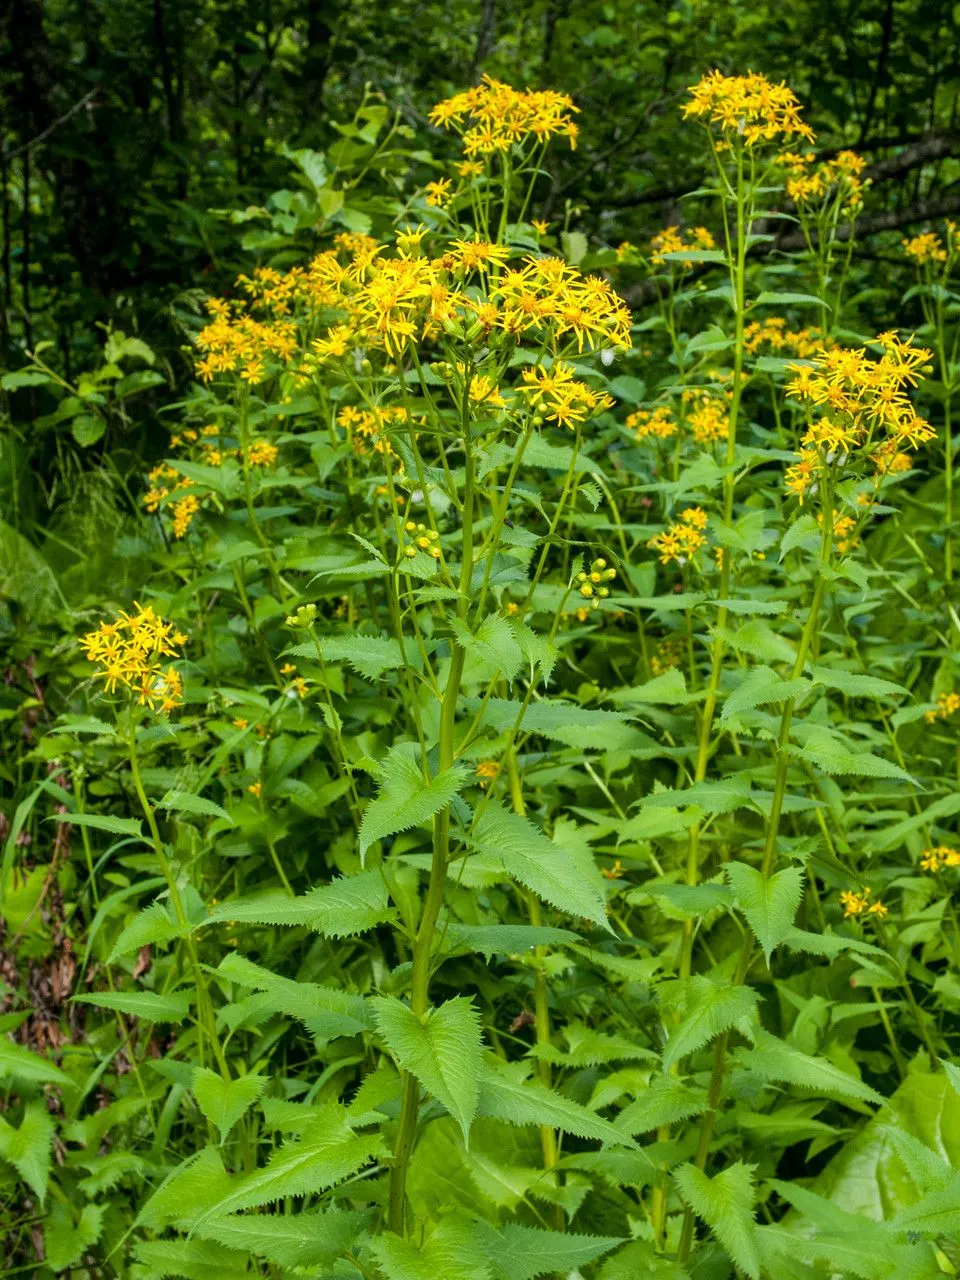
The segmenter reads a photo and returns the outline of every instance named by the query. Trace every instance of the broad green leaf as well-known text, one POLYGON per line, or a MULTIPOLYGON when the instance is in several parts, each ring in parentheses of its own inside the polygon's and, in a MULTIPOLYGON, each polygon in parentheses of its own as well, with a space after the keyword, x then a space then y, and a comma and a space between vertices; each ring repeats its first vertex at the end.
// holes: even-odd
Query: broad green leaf
POLYGON ((196 1230, 198 1235, 236 1250, 251 1253, 283 1267, 330 1267, 336 1258, 361 1242, 370 1220, 369 1212, 333 1208, 327 1211, 301 1210, 289 1215, 239 1215, 207 1221, 196 1230))
POLYGON ((768 965, 773 950, 784 942, 793 925, 802 897, 804 875, 802 869, 793 865, 767 878, 759 871, 743 863, 731 862, 726 865, 726 873, 736 896, 736 904, 746 918, 759 942, 768 965))
POLYGON ((171 1280, 175 1277, 181 1280, 249 1280, 250 1274, 245 1255, 212 1241, 193 1238, 138 1241, 134 1250, 136 1258, 145 1270, 144 1280, 171 1280))
POLYGON ((566 914, 587 919, 609 931, 602 891, 596 880, 590 878, 568 851, 547 836, 525 817, 514 813, 491 801, 482 810, 472 829, 465 837, 468 844, 479 853, 498 861, 507 874, 548 903, 566 914))
POLYGON ((492 1273, 488 1262, 479 1255, 474 1225, 468 1220, 449 1217, 438 1223, 425 1239, 405 1240, 391 1232, 384 1233, 371 1242, 371 1250, 387 1280, 491 1280, 492 1273))
POLYGON ((257 965, 234 953, 229 953, 215 971, 225 979, 265 993, 264 1008, 302 1020, 308 1028, 327 1037, 350 1035, 374 1029, 371 1007, 362 996, 339 989, 285 978, 257 965))
POLYGON ((793 663, 795 656, 795 650, 793 644, 760 619, 753 619, 741 626, 734 632, 723 631, 724 637, 734 649, 766 662, 793 663))
MULTIPOLYGON (((394 639, 355 634, 348 636, 321 636, 320 643, 324 659, 331 662, 347 662, 364 678, 373 681, 378 679, 385 671, 401 668, 403 664, 403 656, 398 642, 394 639)), ((298 656, 316 658, 316 649, 311 643, 297 646, 298 656)))
POLYGON ((194 1067, 192 1089, 203 1116, 218 1129, 223 1141, 233 1126, 262 1093, 268 1082, 267 1077, 254 1074, 243 1075, 228 1082, 210 1068, 194 1067))
POLYGON ((86 1204, 81 1211, 79 1220, 75 1223, 69 1209, 58 1203, 53 1209, 44 1229, 44 1247, 47 1264, 56 1274, 77 1263, 85 1251, 89 1250, 99 1239, 106 1207, 95 1204, 86 1204))
POLYGON ((6 1035, 0 1035, 0 1082, 5 1083, 10 1080, 26 1083, 56 1083, 62 1085, 72 1085, 71 1081, 60 1069, 24 1047, 11 1041, 6 1035))
POLYGON ((674 1075, 653 1076, 646 1091, 620 1113, 615 1122, 616 1127, 632 1135, 637 1135, 702 1114, 709 1108, 707 1090, 686 1085, 674 1075))
MULTIPOLYGON (((697 885, 663 883, 651 885, 648 890, 645 886, 636 892, 643 894, 648 893, 655 898, 665 900, 676 915, 670 917, 691 919, 704 916, 716 910, 733 905, 733 893, 728 885, 707 882, 697 885)), ((632 900, 632 894, 628 900, 632 900)))
POLYGON ((769 666, 761 665, 750 671, 733 692, 726 699, 721 716, 721 720, 761 705, 794 701, 811 688, 811 681, 801 678, 787 680, 781 677, 769 666))
POLYGON ((520 701, 490 698, 483 709, 479 698, 466 700, 471 710, 482 710, 482 723, 502 732, 511 731, 522 711, 522 729, 582 750, 614 750, 619 742, 631 742, 634 732, 626 715, 617 712, 580 707, 559 699, 543 699, 532 703, 525 709, 520 701))
POLYGON ((494 955, 508 955, 525 951, 539 946, 558 945, 568 942, 579 941, 579 936, 568 930, 544 926, 516 925, 466 925, 453 923, 446 926, 445 935, 447 943, 454 947, 461 947, 481 953, 488 959, 494 955))
POLYGON ((498 1227, 481 1220, 476 1225, 478 1244, 491 1262, 496 1280, 534 1280, 538 1277, 555 1274, 567 1276, 605 1254, 622 1242, 622 1237, 604 1237, 563 1233, 512 1223, 498 1227))
POLYGON ((104 831, 115 835, 132 836, 143 838, 141 824, 139 820, 99 814, 70 812, 52 815, 50 820, 75 826, 81 826, 104 831))
POLYGON ((405 743, 394 747, 386 758, 380 792, 368 806, 364 814, 359 835, 359 844, 361 859, 373 843, 386 837, 425 823, 449 804, 466 780, 468 771, 461 767, 450 768, 426 783, 417 760, 419 753, 415 744, 405 743))
POLYGON ((849 1098, 857 1101, 878 1104, 882 1102, 881 1096, 872 1088, 843 1071, 827 1059, 808 1055, 759 1028, 753 1033, 754 1047, 738 1054, 739 1062, 763 1079, 792 1085, 827 1095, 849 1098))
POLYGON ((758 997, 757 992, 747 986, 718 985, 699 975, 686 980, 683 1018, 664 1046, 662 1058, 663 1071, 668 1072, 678 1062, 703 1047, 720 1034, 736 1026, 745 1032, 752 1029, 758 997))
POLYGON ((738 778, 734 775, 722 781, 703 781, 681 790, 667 789, 649 794, 642 799, 641 807, 670 808, 682 809, 694 805, 708 813, 725 814, 739 808, 754 807, 755 801, 751 798, 749 780, 738 778))
POLYGON ((449 619, 458 644, 470 655, 488 664, 495 672, 499 671, 508 683, 514 679, 523 666, 524 656, 510 622, 499 613, 492 613, 484 619, 475 633, 454 616, 449 619))
POLYGON ((871 852, 885 852, 898 848, 910 834, 930 826, 941 819, 955 816, 960 810, 960 790, 956 790, 934 802, 919 813, 883 827, 877 833, 868 835, 866 841, 866 851, 871 852))
POLYGON ((363 932, 393 917, 386 886, 381 871, 367 871, 354 876, 339 878, 297 897, 276 893, 248 899, 229 899, 217 905, 208 917, 208 923, 221 922, 253 923, 263 925, 303 926, 331 938, 344 937, 363 932))
POLYGON ((910 783, 915 781, 906 771, 886 759, 867 752, 855 751, 845 746, 828 732, 810 733, 804 746, 789 746, 790 753, 814 765, 828 775, 835 776, 848 775, 904 781, 910 783))
POLYGON ((75 1001, 110 1009, 148 1021, 179 1023, 187 1017, 191 1001, 190 993, 163 994, 149 991, 107 992, 81 994, 73 997, 75 1001))
POLYGON ((344 1108, 332 1101, 322 1105, 320 1117, 300 1137, 286 1142, 272 1153, 265 1167, 231 1179, 229 1189, 213 1203, 201 1210, 196 1219, 197 1227, 214 1218, 270 1204, 287 1197, 315 1195, 357 1172, 380 1150, 381 1140, 377 1134, 356 1134, 349 1125, 344 1108))
POLYGON ((761 1272, 761 1257, 757 1241, 753 1209, 755 1194, 753 1180, 754 1166, 736 1162, 711 1178, 692 1164, 685 1164, 673 1171, 673 1178, 683 1200, 711 1229, 736 1266, 753 1280, 759 1280, 761 1272))
POLYGON ((582 1138, 620 1145, 634 1145, 624 1131, 581 1104, 567 1098, 536 1080, 525 1078, 526 1067, 522 1063, 494 1064, 488 1060, 482 1067, 479 1084, 478 1115, 499 1119, 514 1126, 549 1126, 582 1138))
POLYGON ((142 947, 159 942, 169 942, 180 935, 180 929, 176 922, 170 918, 166 904, 160 901, 155 901, 139 912, 132 922, 122 930, 108 958, 108 963, 112 964, 120 957, 139 951, 142 947))
POLYGON ((89 734, 100 736, 117 737, 117 731, 115 726, 91 716, 71 715, 61 715, 58 719, 56 724, 48 730, 48 734, 68 733, 73 734, 89 734))
POLYGON ((160 1229, 171 1224, 190 1221, 198 1214, 227 1194, 233 1182, 224 1168, 220 1152, 215 1147, 205 1147, 189 1157, 168 1175, 141 1209, 136 1220, 136 1225, 160 1229))
POLYGON ((852 697, 860 697, 878 699, 886 699, 896 696, 910 696, 910 691, 903 686, 877 677, 853 673, 820 665, 809 664, 807 668, 814 682, 852 697))
POLYGON ((680 668, 670 668, 641 685, 615 690, 609 695, 611 702, 618 703, 658 705, 657 704, 675 705, 687 702, 689 697, 684 676, 680 668))
POLYGON ((373 1001, 377 1026, 398 1066, 412 1074, 428 1092, 438 1099, 456 1120, 467 1143, 471 1123, 477 1111, 482 1042, 479 1017, 469 998, 457 997, 430 1011, 421 1020, 403 1001, 390 997, 381 997, 373 1001))
POLYGON ((233 825, 233 820, 224 808, 204 797, 177 790, 172 790, 167 792, 157 805, 158 808, 202 816, 220 818, 233 825))
POLYGON ((797 546, 809 540, 817 546, 821 538, 821 530, 814 517, 804 512, 792 525, 787 528, 781 539, 780 548, 780 561, 782 562, 786 555, 797 546))
POLYGON ((15 1128, 6 1120, 0 1117, 0 1158, 10 1163, 35 1194, 42 1205, 45 1201, 51 1162, 51 1147, 56 1124, 42 1101, 33 1101, 27 1105, 19 1127, 15 1128))

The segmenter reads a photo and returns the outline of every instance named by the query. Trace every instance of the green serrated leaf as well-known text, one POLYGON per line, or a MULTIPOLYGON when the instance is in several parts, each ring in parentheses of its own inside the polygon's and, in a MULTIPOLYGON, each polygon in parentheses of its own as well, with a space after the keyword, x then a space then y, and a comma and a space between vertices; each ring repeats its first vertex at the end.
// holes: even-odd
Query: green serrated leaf
POLYGON ((368 806, 364 814, 359 835, 360 854, 362 858, 373 843, 386 837, 425 823, 447 806, 467 780, 467 771, 461 767, 451 767, 427 782, 418 763, 418 748, 413 744, 406 743, 395 746, 389 753, 383 765, 383 777, 379 794, 368 806))
POLYGON ((736 1266, 754 1280, 759 1280, 761 1272, 761 1257, 756 1235, 753 1207, 755 1196, 753 1177, 755 1166, 736 1162, 711 1179, 694 1165, 685 1164, 673 1171, 673 1178, 683 1200, 711 1229, 736 1266))
POLYGON ((80 994, 73 997, 75 1001, 110 1009, 151 1022, 163 1022, 180 1023, 187 1017, 191 1001, 190 993, 163 994, 149 991, 107 992, 80 994))
POLYGON ((784 942, 793 925, 802 897, 804 874, 802 869, 793 865, 767 878, 761 872, 743 863, 731 862, 726 865, 726 874, 736 897, 736 904, 746 918, 759 942, 768 965, 773 950, 784 942))
POLYGON ((703 1047, 720 1034, 734 1027, 748 1029, 754 1020, 758 993, 747 986, 724 985, 720 986, 697 974, 685 981, 684 1017, 669 1038, 664 1048, 662 1058, 663 1071, 668 1072, 678 1062, 703 1047))
POLYGON ((204 797, 181 791, 172 790, 167 792, 157 805, 158 808, 196 815, 219 818, 225 820, 232 826, 233 820, 224 808, 204 797))
POLYGON ((414 1075, 423 1087, 443 1104, 460 1126, 466 1144, 469 1140, 470 1127, 477 1109, 482 1042, 479 1017, 469 998, 457 997, 428 1012, 422 1019, 399 999, 381 996, 373 1001, 377 1026, 398 1066, 414 1075))
POLYGON ((51 1148, 55 1127, 54 1120, 41 1100, 28 1103, 19 1127, 15 1128, 0 1116, 0 1158, 10 1163, 35 1194, 42 1205, 45 1200, 51 1163, 51 1148))
POLYGON ((201 1067, 194 1067, 192 1090, 203 1116, 218 1129, 223 1141, 233 1126, 261 1095, 268 1082, 267 1077, 254 1074, 243 1075, 228 1081, 212 1070, 201 1067))
POLYGON ((489 802, 483 809, 472 830, 465 835, 466 842, 479 853, 496 860, 507 874, 551 905, 568 914, 590 920, 609 932, 599 874, 592 878, 568 851, 547 836, 525 817, 511 812, 495 802, 489 802))
POLYGON ((207 923, 229 922, 287 926, 304 926, 315 932, 331 938, 346 937, 366 931, 392 918, 386 885, 381 871, 369 871, 353 876, 339 878, 297 897, 276 893, 257 898, 227 900, 217 905, 208 917, 207 923))

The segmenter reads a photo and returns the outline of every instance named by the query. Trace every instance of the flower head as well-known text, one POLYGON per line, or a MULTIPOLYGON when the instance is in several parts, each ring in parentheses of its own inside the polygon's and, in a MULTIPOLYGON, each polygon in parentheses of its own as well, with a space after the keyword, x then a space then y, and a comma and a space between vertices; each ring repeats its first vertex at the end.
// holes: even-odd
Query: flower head
POLYGON ((104 623, 81 638, 80 645, 89 661, 99 667, 95 677, 103 680, 105 691, 112 694, 120 689, 136 697, 139 704, 166 714, 181 704, 183 692, 182 678, 176 668, 161 664, 162 657, 178 657, 177 649, 186 639, 174 626, 155 613, 152 607, 137 603, 133 614, 122 611, 114 622, 104 623))

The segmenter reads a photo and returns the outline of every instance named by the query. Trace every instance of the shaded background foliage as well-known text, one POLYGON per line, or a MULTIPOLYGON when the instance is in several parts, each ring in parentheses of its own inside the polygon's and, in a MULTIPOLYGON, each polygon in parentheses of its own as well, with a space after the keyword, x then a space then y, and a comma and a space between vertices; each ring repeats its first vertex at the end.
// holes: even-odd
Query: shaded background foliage
POLYGON ((552 186, 541 193, 542 213, 557 218, 571 201, 585 230, 610 242, 641 238, 678 214, 676 200, 696 188, 704 170, 697 137, 676 130, 675 107, 686 85, 709 67, 762 69, 769 77, 790 79, 825 147, 852 146, 868 155, 876 184, 864 222, 884 230, 959 209, 957 96, 960 7, 943 0, 826 0, 798 5, 560 1, 348 4, 282 0, 188 3, 183 0, 14 0, 1 19, 0 111, 3 168, 2 359, 13 366, 40 339, 54 342, 68 378, 102 337, 98 324, 118 322, 174 356, 180 341, 171 308, 180 293, 200 285, 217 292, 229 283, 242 261, 234 228, 214 211, 261 203, 288 175, 280 146, 323 148, 336 140, 335 123, 353 114, 368 84, 400 111, 417 144, 431 145, 424 112, 435 99, 486 72, 529 85, 559 86, 573 95, 583 111, 584 143, 558 165, 552 186))

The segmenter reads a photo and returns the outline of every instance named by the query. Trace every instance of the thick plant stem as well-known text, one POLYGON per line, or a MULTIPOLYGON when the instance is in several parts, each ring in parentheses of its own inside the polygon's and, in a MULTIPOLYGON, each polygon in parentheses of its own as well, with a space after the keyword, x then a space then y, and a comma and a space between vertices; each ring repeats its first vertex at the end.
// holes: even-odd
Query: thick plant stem
MULTIPOLYGON (((537 1046, 549 1046, 551 1038, 551 1027, 549 1007, 549 996, 546 976, 541 967, 534 969, 534 999, 535 1035, 537 1046)), ((507 757, 507 767, 513 810, 524 817, 526 809, 522 794, 522 788, 514 749, 510 748, 507 757)), ((558 1160, 558 1149, 556 1131, 550 1126, 544 1125, 540 1128, 544 1165, 547 1170, 555 1168, 558 1160)), ((538 927, 542 924, 540 901, 531 893, 528 903, 531 926, 538 927)), ((538 1060, 538 1075, 541 1082, 549 1088, 552 1083, 552 1075, 549 1061, 542 1058, 538 1060)), ((539 960, 546 955, 545 947, 536 947, 534 956, 539 960)))
POLYGON ((130 761, 133 784, 150 830, 151 840, 162 874, 167 884, 178 927, 184 934, 184 941, 194 978, 198 1013, 197 1028, 200 1065, 204 1065, 204 1038, 208 1039, 219 1069, 225 1081, 230 1079, 229 1069, 217 1036, 214 1011, 189 924, 180 889, 160 835, 153 808, 146 794, 141 777, 136 739, 136 726, 134 722, 129 737, 130 761))
MULTIPOLYGON (((427 892, 420 918, 413 950, 410 1005, 412 1012, 419 1018, 425 1017, 429 1007, 429 987, 432 946, 438 917, 442 906, 449 853, 450 810, 448 806, 434 817, 432 859, 427 892)), ((401 1236, 406 1233, 405 1192, 407 1172, 415 1140, 420 1098, 419 1084, 412 1074, 404 1073, 401 1110, 389 1186, 388 1223, 390 1230, 401 1236)), ((438 747, 438 767, 441 772, 452 767, 455 757, 455 719, 466 655, 460 644, 454 644, 441 708, 438 747)), ((475 465, 469 435, 469 425, 464 423, 466 457, 462 531, 463 545, 457 614, 464 621, 468 607, 473 568, 473 540, 475 465)))
MULTIPOLYGON (((735 476, 734 472, 737 428, 743 385, 744 330, 745 324, 746 200, 742 154, 738 159, 736 199, 736 242, 731 273, 735 308, 734 370, 723 483, 723 524, 728 527, 732 524, 735 493, 735 476)), ((717 628, 712 648, 710 676, 699 728, 694 778, 695 784, 704 781, 707 770, 725 649, 722 634, 727 624, 728 612, 721 603, 717 618, 717 628)), ((701 827, 698 822, 690 830, 686 871, 686 884, 695 885, 699 878, 699 844, 701 827)), ((687 920, 683 926, 679 971, 680 978, 688 977, 691 971, 694 929, 693 920, 687 920)), ((731 560, 729 550, 724 548, 718 597, 722 602, 730 596, 731 560)))
MULTIPOLYGON (((791 674, 792 681, 799 678, 803 671, 819 622, 833 539, 832 493, 828 482, 824 487, 821 546, 814 591, 791 674)), ((761 872, 766 881, 774 872, 780 820, 783 808, 789 759, 787 750, 795 700, 790 698, 784 705, 778 737, 777 759, 773 794, 764 847, 761 872)), ((703 1117, 694 1164, 701 1171, 705 1169, 723 1088, 730 1035, 729 1031, 721 1034, 716 1045, 708 1095, 708 1108, 703 1117)), ((686 1208, 676 1258, 681 1266, 686 1260, 693 1242, 695 1218, 693 1210, 686 1208)), ((745 981, 754 953, 753 940, 749 933, 744 936, 733 983, 737 987, 745 981)))

